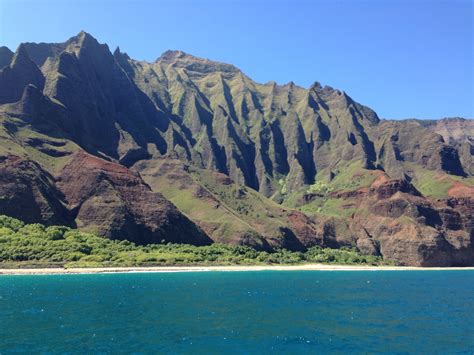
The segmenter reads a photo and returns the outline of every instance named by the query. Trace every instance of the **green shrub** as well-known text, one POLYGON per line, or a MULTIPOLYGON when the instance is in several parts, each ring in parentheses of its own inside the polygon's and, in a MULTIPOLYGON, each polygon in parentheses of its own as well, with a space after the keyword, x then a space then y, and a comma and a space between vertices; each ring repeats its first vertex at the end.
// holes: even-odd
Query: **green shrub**
POLYGON ((99 263, 104 261, 104 258, 99 255, 86 255, 79 260, 82 262, 95 262, 99 263))
POLYGON ((327 194, 333 191, 334 189, 326 183, 324 181, 318 180, 320 181, 316 181, 314 184, 310 185, 307 191, 307 193, 316 193, 327 194))
POLYGON ((158 258, 154 255, 144 254, 137 256, 137 262, 142 263, 158 262, 158 258))
POLYGON ((0 227, 4 227, 12 230, 16 232, 17 231, 24 226, 24 223, 21 221, 14 218, 3 215, 0 215, 0 227))
POLYGON ((40 224, 32 224, 26 225, 16 219, 0 215, 0 263, 18 262, 25 263, 61 264, 70 267, 126 266, 147 265, 187 265, 276 264, 323 263, 358 264, 378 265, 387 263, 381 257, 362 255, 354 248, 329 249, 316 246, 309 249, 305 252, 294 252, 284 249, 277 250, 273 252, 259 251, 247 246, 215 244, 200 247, 182 244, 155 244, 144 246, 139 246, 129 241, 114 241, 91 234, 61 226, 44 227, 40 224))
POLYGON ((46 233, 48 237, 48 239, 53 240, 58 240, 63 239, 64 235, 65 232, 69 230, 69 228, 68 227, 60 226, 51 226, 47 228, 46 229, 46 233))

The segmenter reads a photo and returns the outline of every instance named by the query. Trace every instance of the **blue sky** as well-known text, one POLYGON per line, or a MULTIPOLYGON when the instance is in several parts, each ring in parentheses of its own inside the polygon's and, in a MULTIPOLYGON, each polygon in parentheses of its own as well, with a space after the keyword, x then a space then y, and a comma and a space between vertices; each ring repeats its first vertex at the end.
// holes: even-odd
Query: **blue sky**
POLYGON ((344 90, 356 100, 375 109, 382 118, 434 118, 456 116, 474 118, 473 0, 346 0, 342 1, 276 0, 176 0, 162 1, 140 0, 0 0, 0 45, 5 45, 14 50, 20 42, 61 42, 83 30, 89 32, 101 42, 108 43, 112 51, 118 45, 133 58, 153 61, 166 49, 179 49, 195 55, 234 64, 257 82, 275 81, 281 84, 291 81, 306 87, 315 81, 344 90))

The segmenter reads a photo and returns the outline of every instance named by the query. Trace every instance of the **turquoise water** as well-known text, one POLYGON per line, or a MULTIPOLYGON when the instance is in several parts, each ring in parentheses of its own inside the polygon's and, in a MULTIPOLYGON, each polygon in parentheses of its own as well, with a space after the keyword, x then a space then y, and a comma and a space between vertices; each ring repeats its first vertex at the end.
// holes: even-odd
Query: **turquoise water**
POLYGON ((461 353, 472 354, 474 350, 474 271, 367 271, 361 272, 289 271, 119 274, 81 275, 0 276, 0 353, 22 352, 85 353, 131 353, 315 353, 326 352, 353 353, 378 352, 401 353, 461 353))

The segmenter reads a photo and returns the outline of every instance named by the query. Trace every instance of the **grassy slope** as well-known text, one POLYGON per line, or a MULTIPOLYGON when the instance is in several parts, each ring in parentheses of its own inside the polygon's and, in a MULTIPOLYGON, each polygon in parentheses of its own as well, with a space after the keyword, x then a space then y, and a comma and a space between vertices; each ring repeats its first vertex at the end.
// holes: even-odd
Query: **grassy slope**
POLYGON ((225 243, 230 241, 237 235, 245 233, 276 236, 279 232, 279 228, 287 226, 287 211, 279 205, 253 190, 230 181, 222 182, 223 176, 207 170, 189 167, 188 173, 182 170, 183 164, 175 160, 162 160, 158 159, 141 171, 141 175, 154 191, 160 192, 193 220, 198 222, 210 235, 214 240, 225 243), (174 167, 169 169, 169 164, 174 167))
MULTIPOLYGON (((285 206, 296 207, 300 210, 306 213, 334 217, 349 217, 357 210, 357 206, 351 203, 351 200, 345 200, 338 198, 331 197, 331 192, 344 192, 356 190, 363 188, 368 188, 381 173, 380 171, 369 170, 362 168, 360 162, 353 162, 340 168, 335 177, 329 182, 324 182, 323 176, 327 175, 327 171, 322 171, 318 173, 318 189, 312 191, 311 186, 287 195, 283 203, 285 206), (302 205, 301 199, 305 194, 311 192, 317 192, 320 196, 308 203, 302 205)), ((471 187, 474 187, 474 177, 470 177, 466 178, 447 174, 443 172, 424 169, 414 164, 405 162, 405 166, 413 178, 412 183, 425 197, 436 198, 446 198, 450 197, 448 192, 456 183, 471 187)))
POLYGON ((330 217, 349 217, 357 210, 357 206, 352 205, 349 201, 332 197, 330 193, 356 190, 369 187, 373 182, 381 173, 380 171, 368 170, 363 168, 361 162, 357 161, 339 166, 335 177, 327 183, 323 177, 328 175, 325 170, 319 172, 317 176, 317 184, 307 187, 301 190, 288 195, 285 199, 283 205, 290 207, 296 207, 300 210, 306 213, 320 215, 330 217), (302 205, 301 198, 306 194, 312 192, 320 195, 312 201, 302 205))
POLYGON ((466 178, 447 174, 443 172, 439 172, 425 169, 419 167, 414 164, 407 163, 413 175, 412 183, 424 196, 436 198, 445 198, 449 197, 448 191, 457 182, 467 186, 474 187, 474 177, 470 177, 466 178))
MULTIPOLYGON (((170 173, 157 174, 156 172, 160 170, 161 162, 157 162, 158 164, 141 172, 141 175, 153 190, 161 193, 178 207, 181 211, 194 220, 199 222, 203 225, 207 226, 211 236, 215 238, 219 237, 222 242, 226 242, 228 238, 235 233, 244 233, 249 230, 254 229, 238 217, 233 211, 222 205, 211 196, 200 198, 196 197, 196 189, 200 186, 193 179, 182 181, 180 176, 170 173)), ((183 178, 190 179, 189 175, 183 178)))
POLYGON ((11 154, 26 157, 36 161, 46 169, 53 174, 61 170, 68 163, 70 153, 81 149, 76 144, 66 139, 51 137, 34 130, 29 125, 25 125, 17 119, 0 115, 0 154, 11 154), (33 140, 40 143, 34 148, 30 143, 33 140), (7 131, 7 126, 16 127, 7 131))

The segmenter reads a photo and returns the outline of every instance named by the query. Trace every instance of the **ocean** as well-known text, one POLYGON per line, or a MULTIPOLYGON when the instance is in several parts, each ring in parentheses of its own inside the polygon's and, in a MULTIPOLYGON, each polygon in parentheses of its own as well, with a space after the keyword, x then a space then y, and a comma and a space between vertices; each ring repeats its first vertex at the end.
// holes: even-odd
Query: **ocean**
POLYGON ((250 354, 273 353, 415 353, 444 354, 449 353, 474 354, 474 270, 467 270, 429 271, 283 271, 142 273, 64 275, 0 276, 0 353, 149 353, 250 354))

